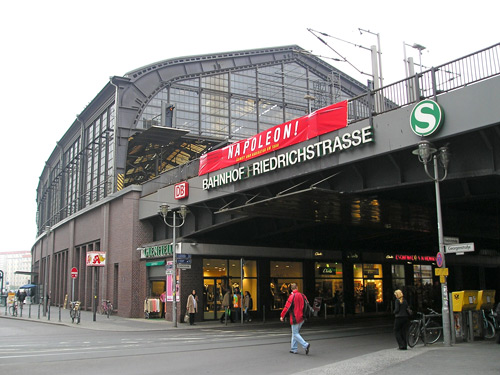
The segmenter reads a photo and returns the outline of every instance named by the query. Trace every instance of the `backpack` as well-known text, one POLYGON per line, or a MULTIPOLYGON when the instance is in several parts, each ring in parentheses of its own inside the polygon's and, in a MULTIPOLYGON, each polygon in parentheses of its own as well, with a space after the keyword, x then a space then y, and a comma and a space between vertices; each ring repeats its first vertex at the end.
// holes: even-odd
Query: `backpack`
POLYGON ((312 317, 314 313, 314 311, 310 304, 309 303, 306 297, 302 294, 304 301, 303 316, 305 320, 306 320, 312 317))

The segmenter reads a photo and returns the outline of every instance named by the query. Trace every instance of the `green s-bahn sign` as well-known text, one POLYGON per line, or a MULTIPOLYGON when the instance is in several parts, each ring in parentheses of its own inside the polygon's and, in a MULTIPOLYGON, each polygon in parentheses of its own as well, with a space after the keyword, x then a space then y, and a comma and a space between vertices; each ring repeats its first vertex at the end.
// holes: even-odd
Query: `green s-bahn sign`
POLYGON ((432 100, 423 100, 416 105, 411 113, 410 122, 411 129, 416 135, 423 136, 428 136, 437 131, 444 121, 444 113, 438 103, 432 100))

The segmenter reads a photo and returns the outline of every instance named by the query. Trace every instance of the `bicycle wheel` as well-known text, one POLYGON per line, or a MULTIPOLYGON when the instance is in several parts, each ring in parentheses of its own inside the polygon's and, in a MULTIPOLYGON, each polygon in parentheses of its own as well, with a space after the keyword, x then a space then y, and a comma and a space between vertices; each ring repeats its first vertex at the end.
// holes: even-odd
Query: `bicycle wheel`
POLYGON ((419 339, 420 335, 420 323, 417 321, 413 321, 410 325, 408 330, 407 343, 409 347, 413 348, 417 343, 419 339))
POLYGON ((427 345, 428 344, 432 344, 438 341, 441 336, 442 332, 442 329, 440 325, 434 321, 431 320, 430 319, 426 325, 426 336, 425 336, 427 345))
POLYGON ((484 322, 484 336, 486 339, 490 339, 494 337, 495 335, 495 328, 491 321, 489 319, 485 319, 484 322))

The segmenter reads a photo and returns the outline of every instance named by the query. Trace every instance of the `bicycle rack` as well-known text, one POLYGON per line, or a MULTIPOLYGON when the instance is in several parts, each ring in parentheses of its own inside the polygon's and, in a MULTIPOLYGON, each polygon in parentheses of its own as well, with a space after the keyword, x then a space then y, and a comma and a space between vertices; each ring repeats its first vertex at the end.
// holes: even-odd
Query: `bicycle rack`
POLYGON ((433 319, 431 318, 435 318, 442 317, 442 314, 423 314, 422 317, 423 323, 422 321, 424 340, 424 346, 427 346, 427 331, 433 329, 440 329, 442 332, 443 328, 443 326, 427 328, 426 324, 426 318, 433 319))

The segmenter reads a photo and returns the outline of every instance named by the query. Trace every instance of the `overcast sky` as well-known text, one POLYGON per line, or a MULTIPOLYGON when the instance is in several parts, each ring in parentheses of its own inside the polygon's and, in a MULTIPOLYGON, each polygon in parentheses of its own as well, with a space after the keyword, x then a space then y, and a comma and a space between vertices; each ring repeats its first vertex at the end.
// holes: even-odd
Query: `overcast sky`
MULTIPOLYGON (((1 78, 2 174, 3 178, 0 195, 2 236, 0 251, 30 250, 36 239, 36 187, 45 162, 75 118, 106 84, 111 76, 121 76, 134 69, 162 60, 178 57, 295 44, 322 57, 332 65, 364 83, 370 78, 358 71, 369 73, 371 69, 370 53, 362 48, 377 44, 377 36, 366 32, 361 34, 359 28, 380 35, 383 75, 387 84, 404 78, 404 42, 410 45, 417 43, 426 47, 422 55, 422 64, 427 67, 436 66, 500 42, 498 27, 500 10, 500 1, 476 1, 471 4, 445 0, 405 2, 400 1, 334 1, 330 0, 286 1, 225 1, 121 0, 79 1, 28 0, 3 2, 0 8, 1 78), (327 34, 332 37, 322 36, 328 47, 315 38, 308 28, 327 34), (346 58, 350 63, 333 61, 332 58, 346 58)), ((419 61, 418 51, 407 46, 406 55, 419 61)))

